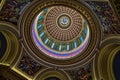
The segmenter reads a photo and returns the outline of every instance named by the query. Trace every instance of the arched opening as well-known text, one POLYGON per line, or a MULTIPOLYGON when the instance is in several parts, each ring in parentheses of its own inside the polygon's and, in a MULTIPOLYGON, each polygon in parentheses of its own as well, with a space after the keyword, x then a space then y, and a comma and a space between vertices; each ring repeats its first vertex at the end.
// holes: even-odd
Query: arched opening
POLYGON ((113 63, 113 65, 114 75, 116 80, 120 80, 120 49, 115 56, 113 63))
POLYGON ((7 46, 7 42, 3 34, 0 32, 0 60, 2 58, 6 50, 7 46))
POLYGON ((49 77, 44 80, 61 80, 59 78, 55 77, 49 77))

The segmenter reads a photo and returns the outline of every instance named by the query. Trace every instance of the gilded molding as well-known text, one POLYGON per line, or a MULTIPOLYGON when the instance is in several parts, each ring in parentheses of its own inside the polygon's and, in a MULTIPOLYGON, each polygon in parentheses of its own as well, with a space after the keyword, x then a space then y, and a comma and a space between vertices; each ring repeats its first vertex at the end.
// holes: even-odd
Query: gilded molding
POLYGON ((0 5, 0 12, 2 8, 6 0, 1 0, 0 5))
POLYGON ((10 66, 13 62, 15 58, 17 55, 19 47, 19 43, 17 38, 19 37, 19 34, 17 29, 16 26, 11 23, 2 21, 0 21, 0 32, 2 32, 5 37, 7 41, 7 48, 5 53, 2 59, 1 60, 1 64, 3 65, 10 66))
POLYGON ((104 79, 107 80, 115 80, 113 69, 113 61, 115 56, 120 49, 120 41, 119 43, 120 39, 120 35, 112 35, 114 36, 110 36, 103 40, 103 41, 100 48, 101 49, 99 54, 97 54, 95 59, 94 62, 94 66, 96 71, 95 72, 95 76, 98 76, 96 78, 99 80, 103 79, 104 80, 104 79))
POLYGON ((56 70, 48 68, 49 69, 45 69, 41 72, 40 72, 38 76, 34 79, 32 80, 40 80, 38 79, 44 80, 49 77, 54 77, 52 76, 59 78, 61 80, 72 80, 68 75, 67 73, 61 70, 56 70))

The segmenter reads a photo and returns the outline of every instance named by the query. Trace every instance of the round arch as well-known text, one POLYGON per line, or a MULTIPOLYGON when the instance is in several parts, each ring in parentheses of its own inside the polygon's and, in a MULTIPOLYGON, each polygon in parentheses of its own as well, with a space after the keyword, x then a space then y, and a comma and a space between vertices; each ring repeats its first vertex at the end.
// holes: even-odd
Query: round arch
POLYGON ((13 64, 11 63, 13 63, 15 58, 16 58, 18 51, 19 47, 19 43, 17 37, 19 36, 18 33, 18 32, 15 25, 12 24, 7 22, 0 22, 0 31, 4 36, 7 44, 6 45, 6 50, 3 56, 0 60, 0 64, 3 65, 9 66, 13 64))
POLYGON ((105 80, 103 79, 107 80, 111 80, 109 79, 115 80, 113 69, 113 63, 115 56, 120 49, 120 35, 113 35, 115 36, 111 35, 113 36, 110 35, 110 36, 103 40, 103 41, 100 48, 102 49, 100 50, 99 54, 97 54, 95 59, 94 66, 96 71, 95 72, 94 70, 96 79, 100 79, 101 80, 101 79, 105 80))

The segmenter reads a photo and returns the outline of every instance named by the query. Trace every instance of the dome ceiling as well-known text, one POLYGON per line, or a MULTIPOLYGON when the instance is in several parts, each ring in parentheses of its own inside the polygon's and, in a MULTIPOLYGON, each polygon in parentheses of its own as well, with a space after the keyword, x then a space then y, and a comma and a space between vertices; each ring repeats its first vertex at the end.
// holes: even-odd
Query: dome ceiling
POLYGON ((42 52, 48 56, 53 57, 51 58, 61 59, 65 59, 73 57, 81 53, 85 48, 88 43, 90 35, 88 22, 87 21, 79 12, 74 9, 65 6, 59 5, 61 6, 54 6, 43 9, 35 19, 34 23, 33 21, 32 32, 32 36, 34 41, 36 45, 42 52))
POLYGON ((21 21, 19 25, 21 28, 21 33, 24 39, 23 41, 24 45, 29 52, 30 55, 34 57, 40 62, 48 66, 55 66, 63 69, 64 68, 68 68, 77 67, 77 66, 89 60, 92 56, 93 58, 94 50, 98 45, 100 40, 101 31, 100 33, 100 27, 96 17, 95 17, 87 6, 81 2, 73 1, 65 0, 67 1, 62 0, 63 1, 51 0, 53 1, 49 1, 43 2, 44 1, 39 1, 36 3, 31 4, 25 12, 25 14, 23 13, 24 16, 22 16, 20 21, 21 21))

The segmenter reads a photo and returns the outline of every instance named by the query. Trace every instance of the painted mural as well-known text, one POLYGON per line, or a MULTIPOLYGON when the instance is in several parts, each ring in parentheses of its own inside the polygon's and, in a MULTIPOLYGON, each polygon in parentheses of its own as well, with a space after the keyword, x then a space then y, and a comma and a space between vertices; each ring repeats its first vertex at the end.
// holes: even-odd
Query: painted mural
POLYGON ((82 67, 72 70, 68 71, 68 72, 72 77, 73 80, 93 80, 92 75, 92 68, 91 63, 89 64, 85 65, 87 66, 82 67))
POLYGON ((17 20, 18 22, 19 17, 23 11, 33 0, 6 0, 6 1, 3 7, 0 12, 0 20, 4 21, 8 21, 13 23, 16 24, 17 24, 17 20))
POLYGON ((27 74, 31 76, 34 76, 42 67, 42 66, 31 58, 26 54, 24 54, 24 55, 20 61, 18 65, 18 68, 27 74))
POLYGON ((86 1, 86 2, 96 14, 99 19, 101 24, 102 24, 104 32, 104 33, 108 34, 106 33, 116 33, 116 32, 120 33, 119 31, 120 29, 120 25, 118 19, 113 10, 109 2, 107 1, 86 1))

